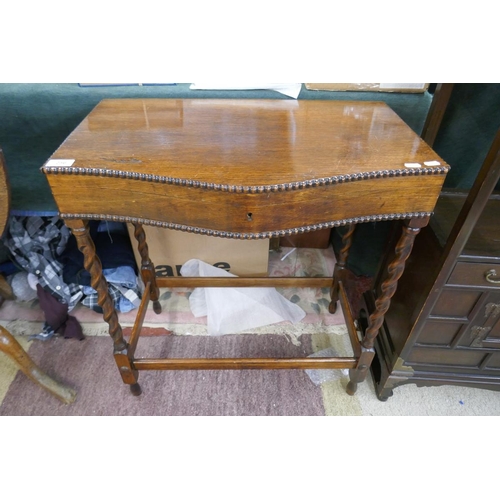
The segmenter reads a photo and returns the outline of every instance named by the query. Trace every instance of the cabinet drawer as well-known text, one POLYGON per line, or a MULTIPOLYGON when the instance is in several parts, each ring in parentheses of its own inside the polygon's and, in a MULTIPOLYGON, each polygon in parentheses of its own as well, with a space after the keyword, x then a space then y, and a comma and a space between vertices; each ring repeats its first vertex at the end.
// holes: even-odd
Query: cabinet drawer
POLYGON ((448 284, 459 285, 465 285, 486 288, 496 288, 500 289, 500 264, 494 265, 490 263, 469 263, 459 262, 456 265, 448 281, 448 284))
POLYGON ((484 352, 469 350, 440 349, 432 348, 414 348, 409 355, 407 360, 406 360, 409 365, 416 365, 455 366, 471 368, 478 368, 485 356, 484 352))

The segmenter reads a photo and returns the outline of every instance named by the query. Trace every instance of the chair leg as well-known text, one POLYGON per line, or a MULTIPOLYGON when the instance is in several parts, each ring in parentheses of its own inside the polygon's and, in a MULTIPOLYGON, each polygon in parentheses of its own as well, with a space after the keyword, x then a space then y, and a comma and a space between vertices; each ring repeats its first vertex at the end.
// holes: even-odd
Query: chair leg
POLYGON ((26 376, 52 394, 65 404, 69 404, 75 401, 76 395, 76 391, 56 381, 50 377, 37 366, 28 355, 16 339, 4 328, 0 325, 0 351, 4 353, 17 364, 19 368, 26 376))

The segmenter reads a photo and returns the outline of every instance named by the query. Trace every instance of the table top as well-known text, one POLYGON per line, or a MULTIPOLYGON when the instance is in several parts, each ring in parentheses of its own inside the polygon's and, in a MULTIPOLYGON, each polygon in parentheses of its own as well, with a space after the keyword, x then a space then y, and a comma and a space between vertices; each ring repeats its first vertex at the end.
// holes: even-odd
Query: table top
POLYGON ((358 173, 426 167, 425 162, 446 167, 445 162, 383 102, 225 99, 105 99, 99 103, 50 158, 74 160, 73 168, 107 169, 233 185, 257 185, 304 181, 333 176, 350 176, 358 173))
POLYGON ((266 238, 353 223, 402 218, 428 217, 433 210, 448 169, 446 163, 383 102, 207 99, 118 99, 102 101, 69 136, 43 167, 62 218, 121 220, 233 238, 266 238))

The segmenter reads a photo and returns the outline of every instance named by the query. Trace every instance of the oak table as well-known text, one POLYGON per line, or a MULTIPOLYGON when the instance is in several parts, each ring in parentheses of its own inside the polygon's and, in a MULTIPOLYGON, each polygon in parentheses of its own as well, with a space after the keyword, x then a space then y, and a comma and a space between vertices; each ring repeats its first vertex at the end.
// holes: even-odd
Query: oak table
POLYGON ((358 383, 364 380, 374 356, 374 343, 418 231, 427 224, 450 167, 383 102, 223 99, 108 99, 101 101, 42 166, 63 219, 76 238, 99 299, 114 345, 114 355, 121 377, 135 395, 139 395, 138 372, 142 370, 188 369, 349 369, 348 394, 354 394, 358 383), (353 351, 352 357, 275 359, 259 358, 189 359, 143 359, 134 357, 148 303, 151 299, 155 312, 161 312, 158 288, 163 287, 228 286, 331 286, 330 312, 335 312, 339 300, 342 306, 353 351), (281 237, 348 225, 332 278, 156 278, 145 240, 144 224, 218 237, 248 239, 281 237), (146 288, 131 335, 125 341, 86 222, 93 219, 133 223, 142 261, 141 274, 146 288), (357 331, 346 295, 343 277, 356 223, 404 219, 403 229, 365 331, 357 331))

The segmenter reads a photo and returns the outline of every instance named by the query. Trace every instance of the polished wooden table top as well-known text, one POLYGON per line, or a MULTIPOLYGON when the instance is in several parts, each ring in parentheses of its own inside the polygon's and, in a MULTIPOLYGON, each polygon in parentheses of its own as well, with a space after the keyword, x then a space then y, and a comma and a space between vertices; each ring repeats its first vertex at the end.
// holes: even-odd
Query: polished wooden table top
POLYGON ((286 100, 223 100, 203 99, 181 100, 157 99, 118 99, 101 101, 50 158, 75 159, 74 167, 114 169, 216 183, 243 185, 275 184, 308 180, 336 175, 349 175, 362 172, 403 169, 405 163, 445 162, 383 102, 308 101, 286 100))
POLYGON ((336 221, 406 217, 418 214, 427 215, 432 211, 448 168, 445 162, 383 102, 336 101, 196 99, 188 100, 153 99, 113 99, 100 102, 57 150, 42 169, 46 173, 60 211, 66 218, 81 215, 92 218, 128 217, 146 223, 190 231, 207 230, 218 236, 241 237, 271 237, 273 231, 293 231, 305 227, 319 229, 336 221), (54 160, 75 160, 68 166, 53 166, 54 160), (221 209, 214 213, 214 202, 221 209))

